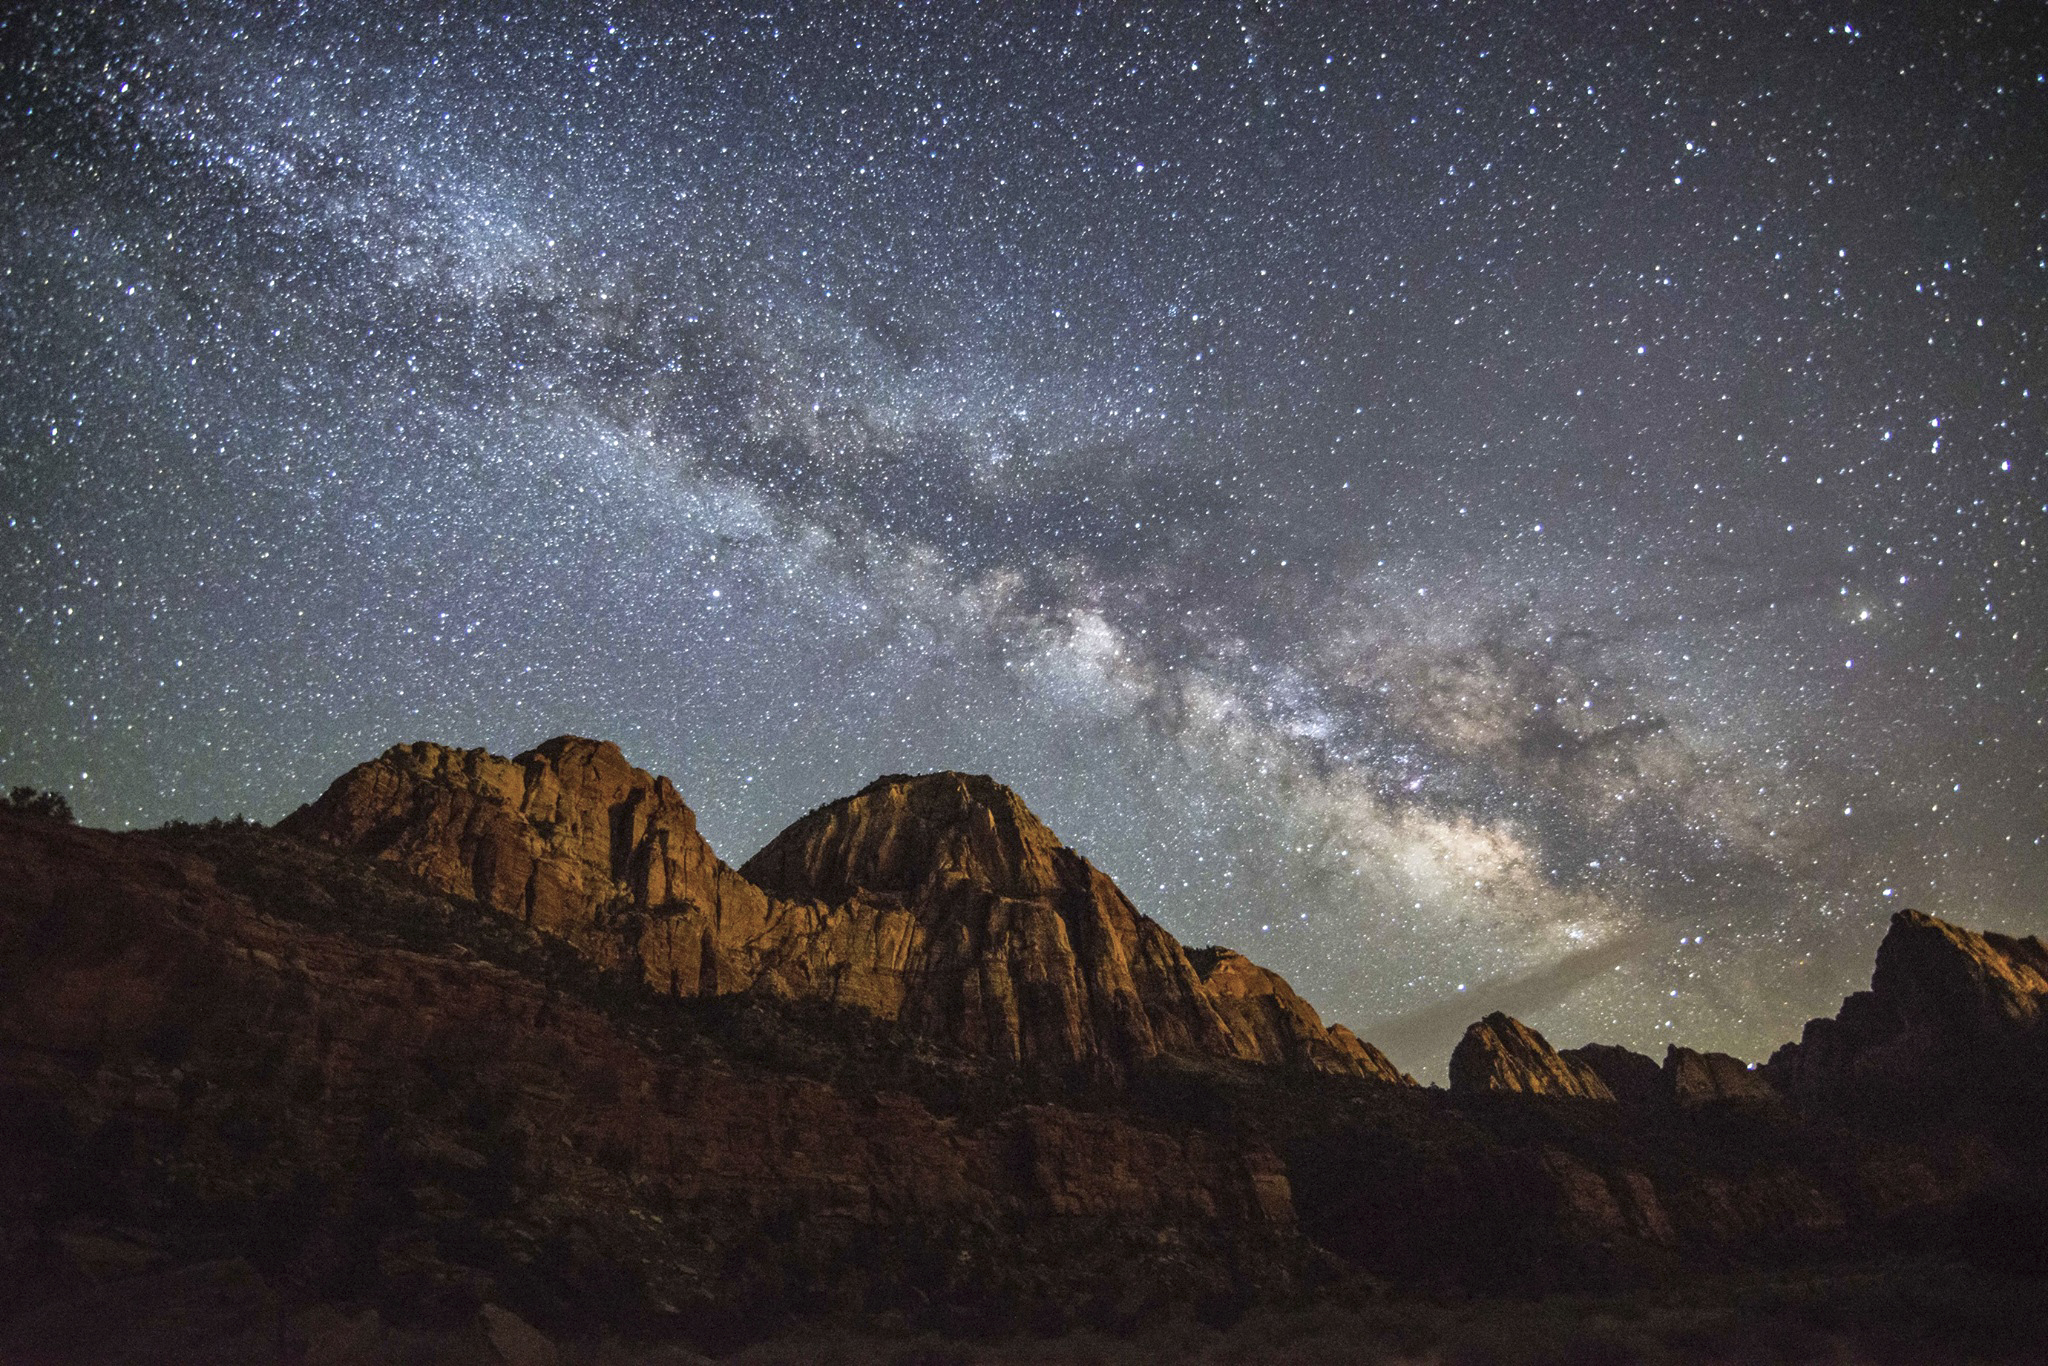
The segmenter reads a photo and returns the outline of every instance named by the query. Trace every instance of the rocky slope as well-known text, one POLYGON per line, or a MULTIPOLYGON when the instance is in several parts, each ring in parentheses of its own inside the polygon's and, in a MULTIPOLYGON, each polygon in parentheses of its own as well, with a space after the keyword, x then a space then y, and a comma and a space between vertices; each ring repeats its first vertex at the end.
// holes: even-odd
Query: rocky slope
POLYGON ((952 773, 888 777, 802 818, 735 873, 713 854, 671 782, 630 766, 615 745, 563 736, 513 759, 425 744, 404 745, 352 770, 279 827, 288 833, 394 863, 436 891, 473 900, 564 940, 593 961, 677 996, 757 993, 860 1009, 948 1044, 1017 1064, 1118 1070, 1162 1055, 1229 1060, 1407 1082, 1384 1056, 1344 1028, 1330 1029, 1280 977, 1226 950, 1188 951, 993 779, 952 773))
MULTIPOLYGON (((181 840, 0 820, 0 1235, 0 1320, 112 1281, 212 1257, 239 1256, 304 1300, 370 1302, 402 1322, 458 1323, 494 1302, 557 1330, 686 1331, 711 1342, 803 1312, 901 1312, 941 1303, 961 1326, 1060 1322, 1099 1295, 1103 1311, 1285 1286, 1308 1265, 1284 1164, 1267 1141, 1062 1103, 1055 1094, 893 1060, 865 1066, 841 1026, 813 1034, 769 1011, 710 1017, 597 972, 549 937, 404 887, 356 860, 321 860, 303 846, 255 831, 181 840)), ((0 1360, 28 1355, 0 1336, 0 1360)))

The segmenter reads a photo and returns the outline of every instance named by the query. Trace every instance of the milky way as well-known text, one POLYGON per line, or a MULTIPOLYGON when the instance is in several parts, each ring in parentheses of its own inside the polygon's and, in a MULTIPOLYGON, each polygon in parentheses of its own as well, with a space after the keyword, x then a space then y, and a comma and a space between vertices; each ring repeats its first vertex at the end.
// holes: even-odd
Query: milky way
POLYGON ((611 6, 599 20, 556 10, 207 5, 51 8, 0 27, 0 605, 0 782, 65 789, 85 820, 127 826, 241 811, 272 820, 387 744, 423 737, 514 752, 562 731, 609 737, 677 784, 734 863, 803 811, 891 770, 995 773, 1183 940, 1240 946, 1428 1077, 1465 1021, 1504 1004, 1563 1042, 1692 1043, 1758 1057, 1862 981, 1886 915, 1901 904, 2016 932, 2048 930, 2048 593, 2048 392, 2048 48, 2032 5, 1962 7, 1916 20, 1862 6, 1206 5, 611 6))

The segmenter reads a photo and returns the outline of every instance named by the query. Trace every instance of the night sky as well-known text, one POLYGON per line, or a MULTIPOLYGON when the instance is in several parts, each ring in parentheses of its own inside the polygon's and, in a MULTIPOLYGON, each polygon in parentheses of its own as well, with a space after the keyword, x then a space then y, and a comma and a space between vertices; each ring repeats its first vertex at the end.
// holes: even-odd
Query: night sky
POLYGON ((240 811, 270 821, 391 743, 424 738, 512 753, 562 731, 606 737, 677 784, 731 863, 808 809, 891 771, 991 772, 1185 942, 1239 946, 1429 1079, 1468 1020, 1504 1005, 1564 1044, 1686 1042, 1758 1058, 1865 981, 1888 913, 1908 904, 1975 926, 2048 932, 2048 365, 2048 47, 2039 5, 1088 4, 715 5, 405 9, 333 4, 38 7, 0 32, 0 782, 65 789, 84 820, 123 827, 240 811))

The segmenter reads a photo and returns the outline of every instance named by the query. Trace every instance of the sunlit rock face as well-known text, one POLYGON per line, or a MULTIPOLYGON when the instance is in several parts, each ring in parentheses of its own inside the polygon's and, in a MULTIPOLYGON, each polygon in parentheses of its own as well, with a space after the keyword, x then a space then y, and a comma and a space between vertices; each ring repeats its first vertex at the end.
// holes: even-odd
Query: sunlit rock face
POLYGON ((631 969, 637 964, 664 989, 692 992, 718 989, 718 962, 704 931, 722 925, 730 942, 747 942, 772 929, 766 897, 722 863, 697 832, 695 816, 668 781, 631 766, 615 744, 563 736, 513 759, 426 743, 397 746, 341 776, 318 801, 289 815, 279 829, 395 863, 434 891, 479 902, 560 938, 605 967, 631 969))
POLYGON ((1279 976, 1224 948, 1188 952, 1084 858, 1064 845, 1009 789, 987 777, 952 773, 886 777, 795 822, 736 873, 715 856, 671 783, 630 765, 614 744, 564 736, 512 759, 423 743, 398 747, 342 776, 319 800, 284 821, 284 831, 391 861, 436 891, 477 901, 566 941, 592 960, 676 995, 758 992, 858 1008, 966 1050, 1018 1063, 1118 1070, 1161 1055, 1232 1060, 1407 1082, 1383 1054, 1341 1026, 1330 1028, 1279 976))
POLYGON ((1763 1070, 1775 1086, 1798 1095, 1821 1095, 1843 1091, 1988 1085, 1996 1089, 2023 1082, 2038 1085, 2038 1064, 2048 1051, 2048 947, 2039 939, 1968 930, 1910 908, 1896 913, 1878 953, 1870 990, 1846 997, 1836 1017, 1809 1020, 1800 1042, 1780 1047, 1763 1070))
POLYGON ((1612 1102, 1616 1096, 1593 1066, 1558 1053, 1539 1032, 1503 1013, 1495 1012, 1470 1026, 1454 1052, 1450 1064, 1451 1090, 1468 1093, 1513 1093, 1571 1097, 1612 1102))

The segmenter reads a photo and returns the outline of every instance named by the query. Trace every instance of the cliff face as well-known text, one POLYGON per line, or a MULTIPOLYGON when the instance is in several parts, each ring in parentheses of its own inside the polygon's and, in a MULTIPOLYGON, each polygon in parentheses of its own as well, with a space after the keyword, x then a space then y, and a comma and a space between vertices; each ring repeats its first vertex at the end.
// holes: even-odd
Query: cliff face
POLYGON ((1114 1070, 1162 1055, 1237 1060, 1406 1082, 1385 1056, 1343 1028, 1331 1029, 1276 975, 1222 949, 1190 956, 1172 935, 1137 911, 1110 879, 1057 839, 1010 790, 988 778, 950 773, 885 779, 803 818, 735 872, 715 857, 671 783, 628 765, 616 746, 565 736, 512 759, 424 744, 398 747, 342 776, 318 801, 286 818, 282 831, 396 863, 436 891, 474 900, 566 941, 591 960, 679 997, 753 992, 857 1008, 952 1045, 1012 1062, 1114 1070))
POLYGON ((1649 1057, 1615 1045, 1590 1044, 1575 1049, 1553 1050, 1540 1033, 1499 1012, 1471 1026, 1451 1061, 1453 1091, 1501 1092, 1620 1101, 1629 1105, 1689 1108, 1719 1101, 1761 1102, 1777 1096, 1760 1069, 1729 1055, 1669 1045, 1662 1067, 1649 1057))
POLYGON ((670 783, 631 766, 615 744, 562 736, 513 759, 426 743, 397 746, 341 776, 317 801, 285 818, 279 830, 397 864, 432 890, 478 902, 570 943, 582 954, 609 969, 643 970, 659 986, 693 992, 715 988, 720 964, 697 951, 706 926, 728 926, 724 939, 755 940, 771 927, 767 898, 720 861, 696 830, 696 818, 670 783), (649 936, 649 919, 661 920, 660 932, 649 936))
MULTIPOLYGON (((965 1332, 1131 1324, 1284 1301, 1363 1272, 1399 1283, 1560 1291, 1813 1249, 1858 1252, 1886 1229, 2003 1267, 2038 1250, 2038 1111, 2009 1103, 2000 1128, 1941 1113, 1916 1136, 1839 1106, 1736 1105, 1699 1123, 1669 1107, 1492 1103, 1273 1067, 1148 1068, 1119 1089, 994 1061, 1058 1047, 1280 1061, 1370 1076, 1371 1050, 1319 1020, 1276 976, 1225 949, 1184 950, 994 783, 956 775, 889 780, 805 819, 748 866, 769 888, 716 863, 673 793, 602 747, 564 741, 511 761, 410 747, 352 775, 291 824, 318 843, 244 825, 120 835, 0 815, 0 1360, 165 1359, 158 1338, 223 1296, 380 1312, 405 1325, 472 1324, 495 1303, 548 1332, 731 1344, 806 1316, 965 1332), (908 1046, 900 1029, 798 995, 813 962, 895 992, 895 1016, 975 1051, 908 1046), (136 1353, 22 1350, 21 1342, 116 1304, 149 1306, 136 1353), (676 923, 709 931, 710 987, 641 990, 660 931, 676 923), (851 952, 899 924, 901 954, 851 952)), ((1673 1049, 1664 1069, 1618 1049, 1555 1050, 1536 1032, 1501 1014, 1475 1024, 1453 1063, 1454 1089, 1600 1098, 1655 1076, 1661 1094, 1729 1098, 1756 1076, 1737 1060, 1673 1049)), ((2026 952, 1942 927, 1885 958, 1878 990, 1941 1012, 1971 1001, 1969 1040, 2028 1038, 2026 952), (1981 950, 2001 953, 1953 1000, 1920 960, 1981 950)), ((248 1361, 277 1359, 289 1327, 271 1315, 248 1361)), ((307 1348, 284 1359, 431 1359, 307 1348)))
POLYGON ((1471 1025, 1454 1052, 1449 1065, 1452 1091, 1474 1093, 1491 1092, 1559 1096, 1613 1102, 1616 1096, 1592 1065, 1558 1053, 1539 1032, 1498 1011, 1471 1025))
POLYGON ((831 1081, 733 1049, 672 1001, 623 1016, 579 993, 542 934, 485 924, 488 958, 461 944, 467 912, 290 840, 248 831, 220 863, 168 841, 0 817, 0 1109, 0 1320, 32 1305, 189 1258, 240 1254, 313 1295, 372 1300, 409 1320, 457 1320, 496 1300, 555 1328, 742 1328, 796 1305, 881 1310, 933 1300, 1059 1315, 1089 1295, 1208 1294, 1241 1264, 1282 1285, 1301 1261, 1287 1170, 1267 1144, 997 1091, 1000 1101, 950 1109, 871 1075, 831 1081))
POLYGON ((1809 1020, 1800 1042, 1780 1047, 1763 1071, 1775 1086, 1795 1094, 1816 1095, 1874 1089, 2004 1086, 2033 1079, 2048 1051, 2048 949, 2039 938, 1975 932, 1908 908, 1895 914, 1878 952, 1871 990, 1847 996, 1837 1017, 1809 1020))
POLYGON ((1992 1045, 2038 1034, 2048 1013, 2048 949, 2038 937, 2017 938, 1993 932, 1974 932, 1911 909, 1896 913, 1877 956, 1871 987, 1880 1004, 1901 1020, 1928 1033, 1992 1045))
POLYGON ((1138 912, 1113 881, 1056 838, 1011 790, 985 776, 944 773, 918 777, 888 776, 797 821, 745 864, 741 873, 774 896, 830 904, 838 916, 905 923, 895 970, 903 989, 894 1011, 918 1029, 1008 1058, 1082 1062, 1099 1056, 1128 1062, 1166 1055, 1219 1057, 1405 1082, 1387 1058, 1346 1030, 1329 1030, 1282 978, 1225 949, 1188 953, 1170 933, 1138 912))
POLYGON ((965 884, 997 897, 1027 899, 1055 895, 1068 885, 1074 872, 1062 862, 1076 858, 1011 790, 987 776, 941 773, 919 777, 889 774, 857 794, 816 809, 783 831, 746 863, 741 872, 766 889, 781 896, 840 902, 858 897, 907 899, 927 895, 948 884, 965 884))

